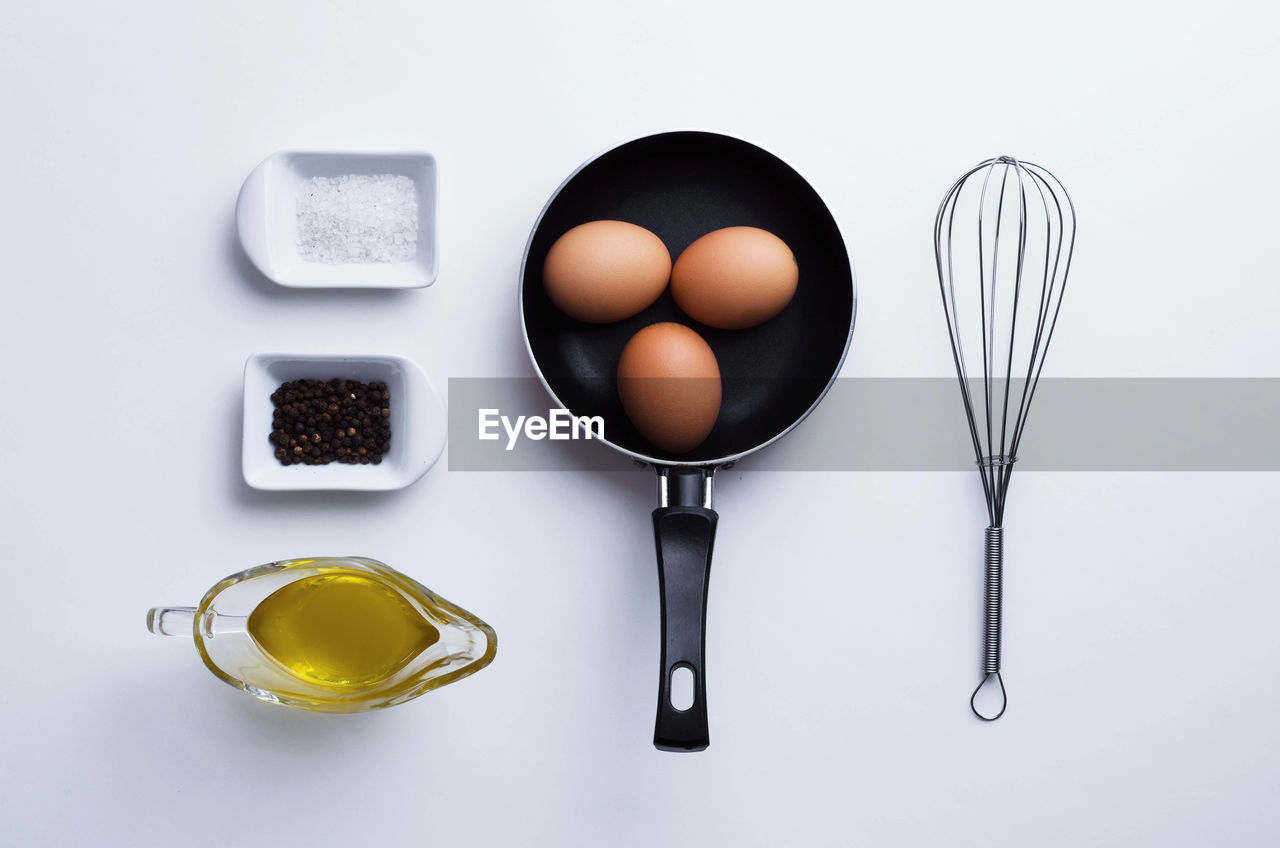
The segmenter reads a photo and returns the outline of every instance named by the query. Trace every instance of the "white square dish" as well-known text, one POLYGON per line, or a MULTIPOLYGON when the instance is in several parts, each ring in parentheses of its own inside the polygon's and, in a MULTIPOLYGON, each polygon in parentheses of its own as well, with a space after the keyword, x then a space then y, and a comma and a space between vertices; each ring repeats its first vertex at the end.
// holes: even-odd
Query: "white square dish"
POLYGON ((438 267, 436 244, 436 198, 437 166, 433 156, 423 152, 391 153, 287 152, 274 153, 257 166, 245 181, 237 198, 236 221, 240 242, 247 256, 266 277, 283 286, 329 288, 417 288, 429 286, 437 279, 438 267), (416 187, 418 203, 418 235, 416 255, 409 261, 331 264, 308 261, 300 255, 297 244, 297 193, 302 184, 315 177, 336 177, 346 175, 375 176, 386 174, 409 177, 416 187))
POLYGON ((383 491, 400 489, 420 479, 439 457, 447 439, 446 403, 424 372, 412 360, 396 355, 358 355, 259 353, 248 358, 244 374, 242 467, 244 479, 250 487, 263 490, 306 490, 383 491), (275 406, 270 397, 283 382, 307 378, 327 381, 334 378, 386 382, 389 399, 390 448, 379 465, 351 465, 335 462, 325 465, 282 465, 274 455, 275 448, 269 440, 275 406))

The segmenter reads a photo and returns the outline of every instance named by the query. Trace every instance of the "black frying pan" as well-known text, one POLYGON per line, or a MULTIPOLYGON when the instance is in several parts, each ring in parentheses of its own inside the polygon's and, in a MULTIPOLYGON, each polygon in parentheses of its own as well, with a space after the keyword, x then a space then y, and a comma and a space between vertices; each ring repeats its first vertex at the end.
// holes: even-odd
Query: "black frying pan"
POLYGON ((556 402, 576 416, 602 416, 606 444, 654 468, 659 476, 659 506, 653 513, 662 606, 661 678, 654 745, 663 750, 703 750, 709 743, 705 694, 705 614, 711 554, 718 515, 711 508, 712 473, 784 436, 810 413, 836 378, 850 342, 856 310, 855 280, 843 238, 828 208, 804 178, 776 156, 743 140, 708 132, 685 131, 656 134, 622 144, 590 160, 562 184, 545 207, 529 238, 521 274, 521 305, 524 334, 536 370, 556 402), (718 228, 747 224, 775 233, 793 249, 800 271, 796 296, 781 313, 758 327, 734 331, 718 330, 695 322, 677 308, 669 292, 639 315, 614 324, 592 325, 573 320, 551 305, 542 280, 542 264, 554 240, 577 224, 603 219, 621 220, 644 226, 662 238, 674 259, 697 238, 718 228), (696 329, 713 349, 723 378, 722 406, 715 426, 705 442, 686 456, 666 453, 649 444, 630 424, 618 397, 616 371, 622 348, 639 329, 658 321, 676 321, 696 329), (688 709, 676 709, 671 700, 672 678, 678 668, 692 671, 694 698, 688 709))

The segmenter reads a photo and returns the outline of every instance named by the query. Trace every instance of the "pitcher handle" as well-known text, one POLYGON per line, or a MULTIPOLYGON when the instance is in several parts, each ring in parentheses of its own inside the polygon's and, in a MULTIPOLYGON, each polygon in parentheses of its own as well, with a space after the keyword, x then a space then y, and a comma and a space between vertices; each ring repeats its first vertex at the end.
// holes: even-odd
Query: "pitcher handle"
POLYGON ((196 607, 183 606, 179 607, 157 607, 150 610, 147 616, 147 627, 150 632, 157 635, 193 637, 194 633, 196 607))

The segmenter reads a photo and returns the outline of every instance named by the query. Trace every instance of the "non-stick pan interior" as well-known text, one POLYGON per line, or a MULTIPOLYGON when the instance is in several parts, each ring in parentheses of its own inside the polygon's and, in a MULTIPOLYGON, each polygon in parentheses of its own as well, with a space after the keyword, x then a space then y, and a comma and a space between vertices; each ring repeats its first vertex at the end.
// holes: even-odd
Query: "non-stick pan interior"
POLYGON ((751 451, 785 431, 805 415, 835 377, 847 346, 855 309, 852 270, 840 231, 825 204, 801 176, 774 155, 739 139, 706 132, 675 132, 646 137, 620 146, 595 159, 573 176, 548 206, 531 239, 524 269, 523 314, 527 336, 536 364, 556 397, 575 415, 602 415, 608 442, 644 457, 673 462, 714 462, 751 451), (565 316, 548 300, 541 276, 544 258, 557 237, 578 224, 601 219, 623 220, 648 228, 664 241, 674 261, 685 247, 711 230, 738 225, 757 226, 778 235, 794 250, 800 273, 795 299, 776 317, 757 327, 730 332, 699 324, 678 309, 668 290, 655 304, 631 319, 608 325, 585 324, 565 316), (651 445, 631 427, 617 394, 616 369, 622 349, 636 331, 658 321, 676 321, 694 328, 707 340, 716 355, 723 380, 723 398, 719 419, 707 440, 688 455, 667 454, 651 445))

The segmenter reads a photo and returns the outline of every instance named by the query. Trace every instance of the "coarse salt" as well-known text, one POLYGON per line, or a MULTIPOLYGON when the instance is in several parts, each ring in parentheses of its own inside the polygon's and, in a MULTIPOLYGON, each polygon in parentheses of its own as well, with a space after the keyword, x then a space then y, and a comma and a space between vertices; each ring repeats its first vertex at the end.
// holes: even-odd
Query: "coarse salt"
POLYGON ((296 199, 297 225, 297 246, 302 259, 331 264, 355 263, 402 262, 413 259, 417 251, 418 205, 416 186, 408 176, 384 175, 346 175, 335 177, 313 177, 300 185, 296 199))

